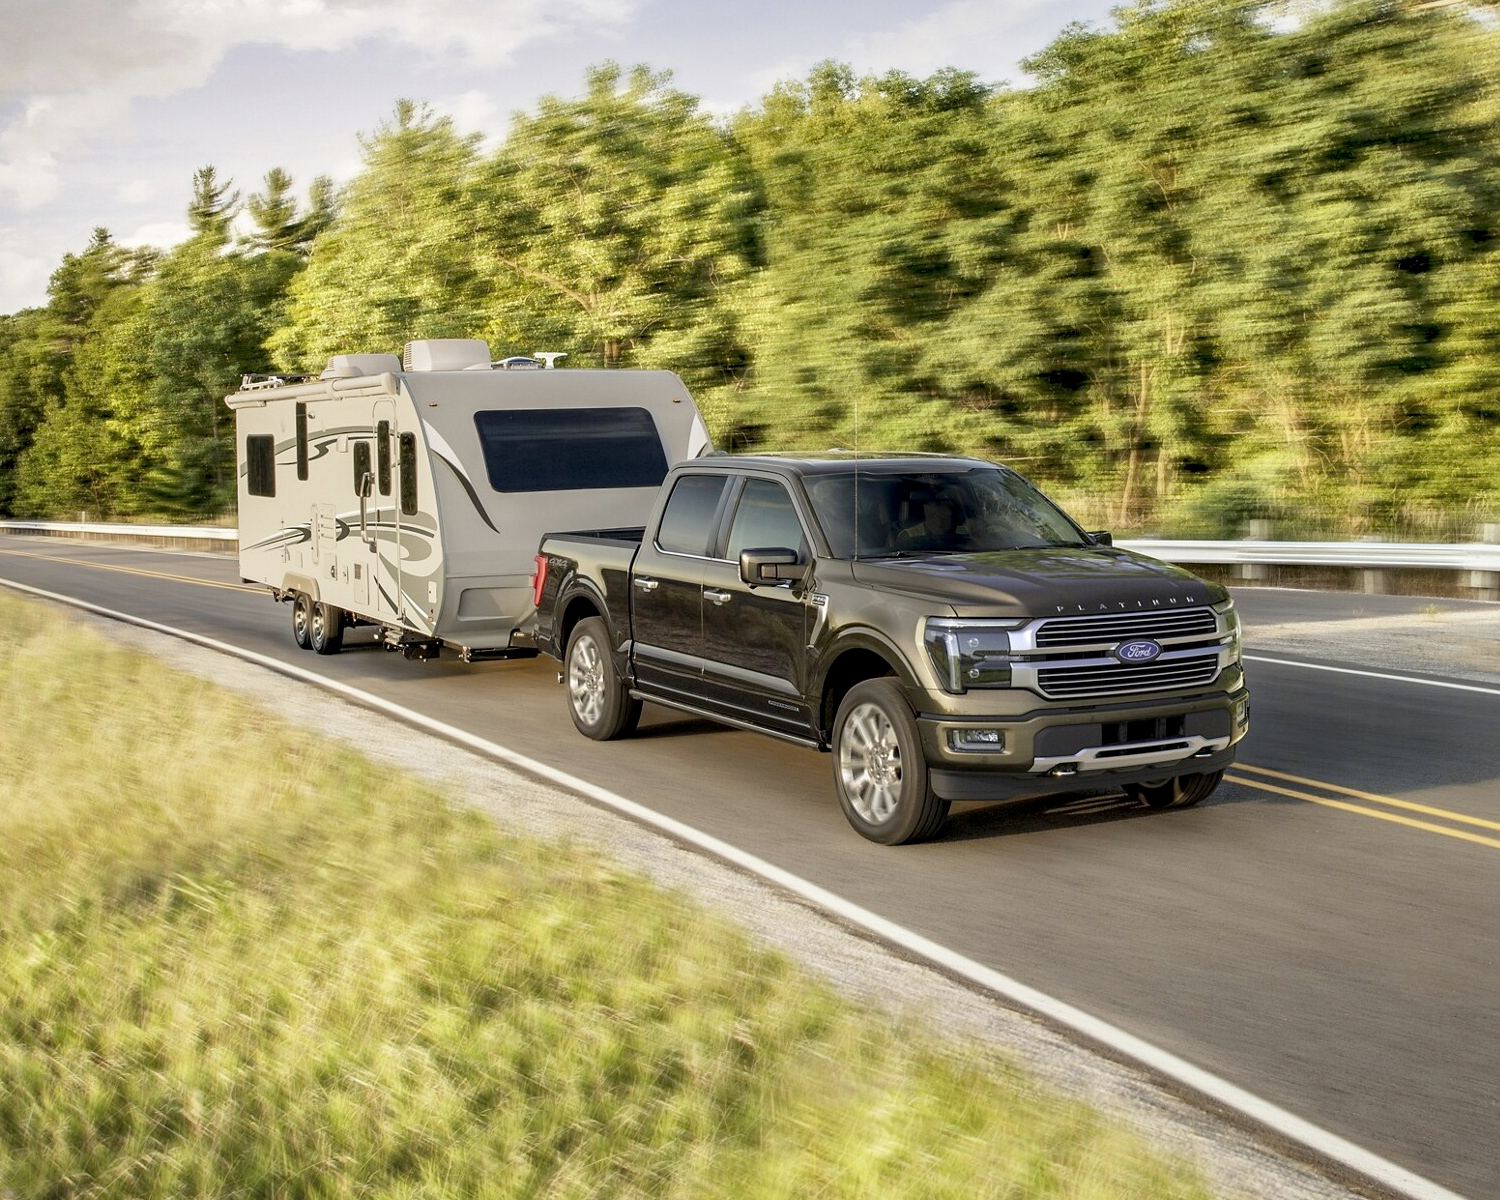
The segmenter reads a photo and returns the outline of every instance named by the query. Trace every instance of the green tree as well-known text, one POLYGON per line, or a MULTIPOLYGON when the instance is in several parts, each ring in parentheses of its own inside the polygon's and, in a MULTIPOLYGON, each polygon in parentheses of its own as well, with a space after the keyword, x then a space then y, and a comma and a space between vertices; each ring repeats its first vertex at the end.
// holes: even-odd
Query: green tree
POLYGON ((482 242, 493 287, 486 334, 497 343, 525 350, 555 349, 570 352, 576 365, 669 367, 683 373, 705 404, 738 385, 747 363, 727 294, 755 265, 758 254, 753 220, 759 199, 742 156, 687 95, 668 86, 668 77, 637 66, 627 75, 608 63, 589 72, 587 95, 578 99, 543 98, 535 113, 517 116, 506 143, 485 167, 481 196, 482 242))
MULTIPOLYGON (((488 286, 475 265, 475 221, 471 188, 478 138, 456 134, 451 120, 410 101, 400 101, 392 119, 362 140, 364 168, 347 188, 340 216, 315 238, 307 266, 291 286, 286 319, 270 340, 277 360, 285 369, 318 370, 330 355, 347 352, 396 351, 411 338, 472 336, 483 327, 488 286)), ((332 207, 326 194, 321 207, 315 194, 313 211, 327 214, 332 207)))

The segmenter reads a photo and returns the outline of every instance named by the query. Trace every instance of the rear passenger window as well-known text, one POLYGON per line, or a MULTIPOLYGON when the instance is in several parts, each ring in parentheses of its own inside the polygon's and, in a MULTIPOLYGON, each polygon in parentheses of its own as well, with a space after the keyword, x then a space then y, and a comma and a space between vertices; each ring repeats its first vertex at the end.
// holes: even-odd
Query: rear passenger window
POLYGON ((251 435, 246 438, 247 491, 251 496, 275 496, 275 438, 269 435, 251 435))
POLYGON ((744 549, 783 548, 794 550, 804 557, 806 548, 801 525, 789 494, 781 484, 770 480, 749 479, 743 488, 731 526, 726 557, 736 563, 744 549))
POLYGON ((663 513, 656 538, 656 546, 663 551, 706 557, 714 528, 714 521, 728 476, 695 474, 682 476, 675 485, 663 513))

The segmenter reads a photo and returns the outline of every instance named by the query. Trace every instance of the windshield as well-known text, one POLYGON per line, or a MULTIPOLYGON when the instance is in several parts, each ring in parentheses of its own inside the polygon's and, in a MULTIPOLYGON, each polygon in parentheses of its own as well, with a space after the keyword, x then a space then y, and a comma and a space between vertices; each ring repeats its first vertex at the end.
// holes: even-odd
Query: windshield
POLYGON ((998 467, 976 467, 969 470, 901 473, 859 472, 853 472, 804 476, 805 488, 835 557, 844 559, 1028 549, 1090 544, 1077 526, 1048 499, 1014 472, 998 467))

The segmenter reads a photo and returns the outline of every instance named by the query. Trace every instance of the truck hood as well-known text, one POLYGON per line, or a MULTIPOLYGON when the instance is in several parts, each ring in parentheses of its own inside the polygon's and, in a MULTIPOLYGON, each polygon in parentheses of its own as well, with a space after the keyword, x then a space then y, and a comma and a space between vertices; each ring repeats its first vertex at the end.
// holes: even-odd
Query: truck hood
POLYGON ((852 564, 854 577, 866 585, 929 599, 953 606, 959 616, 988 617, 1038 617, 1217 603, 1228 595, 1221 586, 1205 582, 1189 572, 1156 559, 1119 548, 1089 546, 956 554, 937 554, 901 559, 860 560, 852 564))

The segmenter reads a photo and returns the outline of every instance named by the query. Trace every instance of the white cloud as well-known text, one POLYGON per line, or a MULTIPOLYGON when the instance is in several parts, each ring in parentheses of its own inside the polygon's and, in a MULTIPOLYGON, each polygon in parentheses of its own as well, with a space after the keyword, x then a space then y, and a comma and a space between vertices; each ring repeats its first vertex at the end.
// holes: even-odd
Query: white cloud
POLYGON ((804 78, 815 62, 829 58, 851 64, 858 73, 898 70, 920 77, 951 66, 974 71, 986 82, 1020 75, 1015 63, 1043 48, 1056 37, 1060 9, 1055 0, 953 0, 937 10, 894 28, 847 39, 835 52, 788 59, 770 69, 756 72, 749 81, 762 94, 780 80, 804 78))
POLYGON ((145 224, 129 234, 116 239, 120 244, 133 247, 146 246, 165 250, 177 245, 191 236, 192 230, 184 221, 166 221, 145 224))
POLYGON ((499 116, 499 106, 491 96, 481 90, 470 90, 459 95, 436 101, 432 105, 434 110, 451 118, 459 133, 479 133, 485 136, 487 142, 495 140, 503 121, 499 116))
POLYGON ((22 110, 0 133, 0 194, 24 209, 40 207, 58 195, 60 161, 74 145, 123 121, 135 99, 167 96, 203 84, 229 49, 246 44, 270 45, 296 51, 338 51, 370 38, 395 42, 424 55, 454 57, 476 66, 503 65, 528 42, 575 28, 619 25, 632 16, 641 0, 114 0, 49 0, 45 3, 6 4, 6 52, 0 68, 0 103, 22 110))
POLYGON ((143 179, 136 179, 123 184, 116 190, 115 199, 121 203, 135 205, 149 203, 160 195, 160 187, 151 181, 143 179))
POLYGON ((0 312, 10 313, 39 302, 38 297, 44 293, 53 268, 54 260, 46 256, 32 257, 0 245, 0 312))

